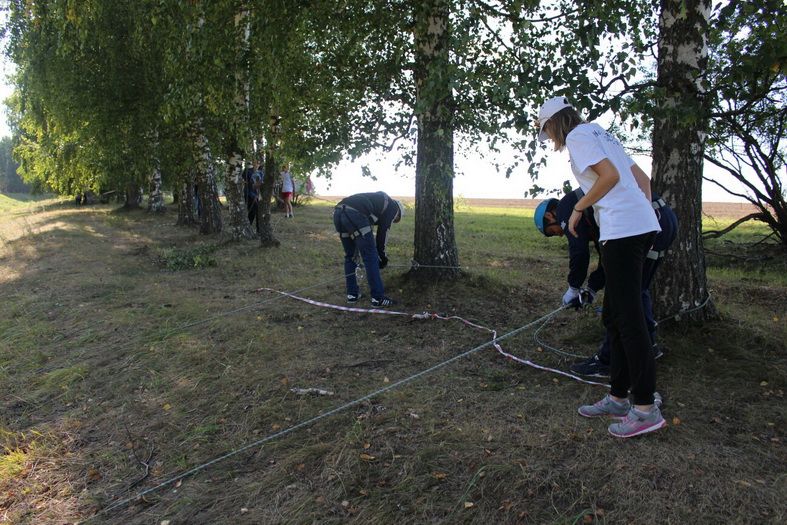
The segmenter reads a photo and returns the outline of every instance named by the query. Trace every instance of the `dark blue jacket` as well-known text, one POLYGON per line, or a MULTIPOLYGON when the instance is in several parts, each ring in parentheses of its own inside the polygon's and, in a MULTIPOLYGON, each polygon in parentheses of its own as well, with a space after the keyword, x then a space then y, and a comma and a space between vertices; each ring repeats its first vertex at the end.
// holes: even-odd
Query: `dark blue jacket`
MULTIPOLYGON (((337 206, 346 205, 356 210, 369 219, 369 225, 377 225, 376 238, 376 245, 378 254, 381 258, 386 256, 385 252, 387 233, 391 226, 399 211, 397 204, 385 193, 381 191, 370 193, 360 193, 345 198, 338 203, 337 206)), ((360 228, 365 225, 355 225, 360 228)))
MULTIPOLYGON (((598 242, 600 233, 599 228, 594 218, 592 209, 586 210, 575 228, 577 236, 573 236, 568 230, 568 220, 577 202, 585 194, 579 189, 571 192, 561 199, 555 211, 557 221, 563 229, 568 240, 569 250, 569 265, 568 284, 575 288, 581 288, 587 276, 590 259, 589 243, 593 243, 598 254, 600 250, 598 242)), ((591 273, 588 279, 588 287, 594 291, 599 291, 605 285, 605 276, 603 268, 599 262, 598 267, 591 273)))
MULTIPOLYGON (((557 219, 564 231, 569 243, 569 272, 568 281, 570 285, 577 288, 581 287, 588 270, 590 255, 588 244, 592 241, 600 254, 598 241, 600 232, 590 208, 586 210, 576 228, 578 236, 574 237, 567 229, 568 220, 577 202, 584 194, 580 188, 568 194, 560 201, 556 210, 557 219)), ((665 203, 661 207, 660 196, 656 192, 652 192, 651 199, 652 203, 659 203, 659 207, 656 211, 661 229, 654 240, 653 250, 660 252, 666 251, 676 236, 677 230, 677 218, 673 210, 665 203)), ((593 271, 588 279, 588 287, 595 291, 602 289, 605 284, 605 274, 600 261, 597 269, 593 271)))

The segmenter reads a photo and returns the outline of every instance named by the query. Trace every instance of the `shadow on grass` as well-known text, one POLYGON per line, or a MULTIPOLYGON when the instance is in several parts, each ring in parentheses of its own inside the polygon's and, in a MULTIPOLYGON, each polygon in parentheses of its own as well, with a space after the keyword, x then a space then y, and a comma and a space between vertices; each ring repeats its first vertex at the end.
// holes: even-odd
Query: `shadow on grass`
MULTIPOLYGON (((338 312, 251 291, 267 286, 335 304, 344 296, 340 247, 323 205, 301 209, 294 220, 276 222, 281 249, 261 250, 254 241, 227 245, 172 226, 173 216, 54 210, 38 232, 13 242, 2 262, 10 267, 0 284, 5 306, 0 317, 0 367, 3 440, 10 472, 0 482, 0 513, 17 522, 74 521, 202 463, 339 406, 488 341, 489 335, 454 322, 338 312), (217 244, 214 266, 175 272, 163 270, 156 257, 164 250, 185 250, 204 242, 217 244), (334 395, 303 396, 290 389, 322 388, 334 395)), ((668 430, 637 440, 618 442, 606 435, 606 423, 575 416, 577 404, 596 400, 605 391, 516 365, 487 349, 405 387, 375 397, 330 418, 230 458, 174 485, 97 518, 96 523, 325 523, 472 523, 677 522, 780 522, 783 518, 785 352, 782 325, 765 316, 769 304, 758 305, 759 318, 741 323, 741 310, 751 308, 745 281, 717 285, 725 320, 700 326, 665 323, 660 334, 669 351, 659 363, 660 387, 667 400, 668 430)), ((417 284, 402 278, 403 268, 384 272, 387 287, 405 312, 432 311, 460 316, 504 333, 552 310, 562 289, 565 269, 564 245, 546 242, 510 215, 458 216, 457 229, 465 277, 453 283, 417 284)), ((602 332, 591 311, 561 313, 544 335, 552 344, 591 354, 602 332)), ((536 348, 531 331, 504 341, 505 350, 550 366, 567 368, 567 360, 536 348)), ((388 240, 392 262, 406 262, 413 223, 407 217, 388 240)))

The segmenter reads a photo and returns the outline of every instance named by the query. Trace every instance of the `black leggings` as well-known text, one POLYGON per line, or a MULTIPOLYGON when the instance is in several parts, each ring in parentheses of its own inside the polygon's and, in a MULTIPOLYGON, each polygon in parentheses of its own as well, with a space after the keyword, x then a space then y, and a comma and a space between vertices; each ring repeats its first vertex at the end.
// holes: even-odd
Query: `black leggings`
POLYGON ((644 261, 655 237, 655 231, 645 234, 605 241, 601 245, 602 264, 605 270, 606 280, 603 309, 603 321, 610 337, 611 357, 610 379, 611 388, 610 393, 616 397, 627 398, 630 390, 635 405, 648 405, 653 403, 653 394, 655 390, 655 364, 641 297, 643 269, 644 261))

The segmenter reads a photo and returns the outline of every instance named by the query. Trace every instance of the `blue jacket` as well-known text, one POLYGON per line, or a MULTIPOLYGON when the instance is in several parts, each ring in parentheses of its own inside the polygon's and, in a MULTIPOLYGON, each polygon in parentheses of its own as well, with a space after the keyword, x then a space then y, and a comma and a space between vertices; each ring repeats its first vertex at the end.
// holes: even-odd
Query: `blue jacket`
MULTIPOLYGON (((360 193, 345 198, 338 203, 337 206, 346 205, 356 210, 369 219, 369 225, 377 225, 376 238, 376 244, 378 255, 385 258, 385 250, 387 233, 398 213, 399 209, 395 202, 385 193, 381 191, 370 193, 360 193)), ((364 225, 355 225, 360 228, 364 225)))
MULTIPOLYGON (((576 189, 561 199, 556 210, 556 216, 568 239, 569 245, 569 274, 568 279, 569 285, 577 288, 581 287, 587 274, 590 256, 589 243, 593 242, 598 254, 600 250, 598 242, 600 232, 593 215, 592 210, 586 209, 576 228, 578 236, 574 237, 567 229, 568 220, 577 202, 584 194, 581 189, 576 189)), ((666 251, 676 236, 677 230, 677 218, 674 212, 660 197, 656 192, 652 192, 651 199, 654 204, 661 229, 654 240, 653 250, 660 252, 666 251)), ((600 262, 597 269, 593 271, 588 279, 588 287, 597 292, 605 286, 605 276, 603 268, 600 262)))

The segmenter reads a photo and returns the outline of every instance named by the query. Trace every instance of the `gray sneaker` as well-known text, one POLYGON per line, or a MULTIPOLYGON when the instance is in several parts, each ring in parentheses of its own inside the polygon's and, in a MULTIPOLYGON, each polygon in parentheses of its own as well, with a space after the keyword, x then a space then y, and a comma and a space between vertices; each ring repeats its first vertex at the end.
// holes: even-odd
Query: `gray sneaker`
POLYGON ((643 412, 632 407, 626 417, 608 427, 609 433, 616 437, 624 438, 628 438, 655 431, 666 426, 666 422, 662 416, 658 407, 654 405, 649 412, 643 412))
POLYGON ((615 401, 607 394, 603 399, 592 405, 583 405, 578 409, 578 413, 584 417, 592 418, 595 417, 605 417, 622 418, 626 416, 630 409, 630 404, 628 400, 620 402, 615 401))

